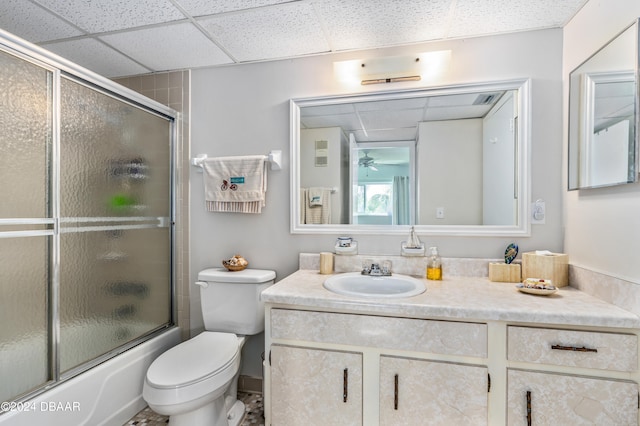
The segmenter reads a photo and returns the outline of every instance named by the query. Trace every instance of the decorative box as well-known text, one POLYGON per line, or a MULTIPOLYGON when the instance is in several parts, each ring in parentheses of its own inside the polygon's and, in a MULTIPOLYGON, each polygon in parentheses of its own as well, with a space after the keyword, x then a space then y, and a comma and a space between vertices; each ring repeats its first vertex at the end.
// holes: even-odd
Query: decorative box
POLYGON ((522 254, 522 279, 533 278, 537 278, 547 280, 551 280, 553 285, 557 287, 567 286, 569 284, 568 279, 569 260, 567 254, 546 252, 542 254, 535 252, 531 252, 522 254))
POLYGON ((489 263, 489 280, 493 282, 508 282, 517 283, 522 281, 521 272, 521 265, 514 263, 509 264, 505 263, 489 263))

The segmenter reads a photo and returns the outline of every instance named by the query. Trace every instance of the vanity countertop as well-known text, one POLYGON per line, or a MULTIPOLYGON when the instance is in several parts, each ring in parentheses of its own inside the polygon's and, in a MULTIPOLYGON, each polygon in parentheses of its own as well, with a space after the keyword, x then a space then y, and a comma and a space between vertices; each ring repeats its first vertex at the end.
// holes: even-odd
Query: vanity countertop
POLYGON ((622 328, 640 328, 640 317, 634 314, 571 287, 561 287, 555 294, 548 296, 539 296, 521 293, 515 287, 515 283, 490 282, 487 278, 471 277, 446 277, 441 281, 425 280, 427 291, 418 296, 397 299, 361 298, 336 294, 325 289, 322 284, 331 275, 322 275, 316 270, 299 270, 264 291, 261 297, 264 302, 281 305, 290 305, 322 310, 399 316, 404 317, 462 320, 522 322, 530 323, 622 328))

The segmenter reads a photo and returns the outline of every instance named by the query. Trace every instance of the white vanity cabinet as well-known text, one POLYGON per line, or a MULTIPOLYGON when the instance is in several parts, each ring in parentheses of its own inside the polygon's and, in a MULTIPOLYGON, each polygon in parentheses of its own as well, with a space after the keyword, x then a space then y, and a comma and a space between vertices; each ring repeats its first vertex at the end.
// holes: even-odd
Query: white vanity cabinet
POLYGON ((311 425, 362 425, 362 353, 335 351, 278 345, 273 344, 271 348, 271 424, 284 426, 311 425))
POLYGON ((421 424, 449 426, 454 425, 486 425, 488 416, 488 373, 486 367, 389 356, 380 356, 380 376, 379 425, 414 425, 421 424))
POLYGON ((639 405, 640 361, 638 355, 640 316, 567 286, 549 298, 519 293, 511 284, 489 282, 485 277, 450 277, 439 283, 429 283, 426 293, 410 298, 386 299, 360 299, 337 295, 321 286, 326 277, 313 270, 300 270, 263 292, 266 310, 265 336, 266 352, 271 354, 271 365, 265 363, 265 413, 267 425, 358 425, 371 426, 416 425, 614 425, 618 426, 639 425, 639 405))
POLYGON ((487 325, 482 323, 443 321, 283 309, 269 309, 267 330, 270 354, 269 376, 268 421, 272 425, 412 425, 419 424, 442 425, 463 424, 486 425, 488 417, 488 371, 485 362, 487 354, 487 325))
POLYGON ((514 370, 508 370, 508 425, 594 425, 603 426, 638 425, 638 386, 635 382, 609 380, 605 379, 550 373, 514 370))
POLYGON ((638 425, 638 406, 640 402, 637 382, 625 379, 638 368, 637 334, 628 334, 509 326, 507 359, 514 366, 535 369, 530 371, 509 367, 507 375, 507 424, 512 425, 549 425, 553 424, 580 425, 638 425), (564 367, 575 375, 559 373, 557 367, 564 367))

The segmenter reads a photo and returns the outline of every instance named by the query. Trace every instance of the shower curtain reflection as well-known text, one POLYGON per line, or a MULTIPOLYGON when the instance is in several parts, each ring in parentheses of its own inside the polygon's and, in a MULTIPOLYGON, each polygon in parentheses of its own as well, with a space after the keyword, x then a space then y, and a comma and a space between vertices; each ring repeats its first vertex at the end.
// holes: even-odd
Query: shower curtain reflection
POLYGON ((393 225, 406 225, 410 224, 410 208, 409 210, 410 202, 410 182, 408 176, 393 176, 393 225))

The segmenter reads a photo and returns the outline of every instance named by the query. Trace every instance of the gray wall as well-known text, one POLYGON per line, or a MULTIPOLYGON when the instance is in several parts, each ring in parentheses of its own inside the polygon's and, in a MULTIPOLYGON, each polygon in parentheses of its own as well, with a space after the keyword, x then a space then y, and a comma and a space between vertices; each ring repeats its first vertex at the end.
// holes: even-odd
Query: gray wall
MULTIPOLYGON (((565 249, 570 255, 570 263, 628 281, 634 284, 640 284, 640 264, 637 259, 640 248, 640 182, 616 187, 566 192, 564 209, 566 228, 565 249)), ((636 0, 619 0, 615 2, 605 2, 590 0, 565 27, 564 34, 563 74, 565 81, 564 128, 567 129, 568 105, 568 76, 570 72, 640 16, 640 3, 636 0)), ((566 188, 566 168, 563 161, 563 189, 566 188)), ((566 155, 566 144, 568 132, 564 131, 563 135, 566 155)))
POLYGON ((483 158, 482 119, 456 120, 423 122, 419 124, 418 165, 420 178, 419 193, 419 224, 428 225, 482 225, 482 201, 483 197, 482 182, 482 164, 483 158), (445 217, 441 219, 436 218, 436 210, 439 206, 445 208, 445 217), (460 198, 459 194, 468 194, 460 198), (455 158, 459 161, 448 161, 455 158))
MULTIPOLYGON (((501 257, 507 244, 516 241, 523 252, 538 249, 562 251, 563 237, 561 206, 563 186, 562 171, 562 30, 555 29, 441 42, 377 50, 324 55, 305 58, 192 70, 191 155, 206 153, 211 156, 266 154, 273 149, 283 150, 284 163, 282 171, 269 171, 266 207, 260 215, 229 213, 207 213, 204 208, 202 175, 193 167, 190 173, 191 206, 190 227, 190 263, 192 284, 201 268, 220 265, 222 259, 240 253, 248 259, 252 268, 274 269, 279 280, 298 269, 298 253, 331 250, 337 235, 293 235, 289 233, 289 160, 289 98, 342 94, 357 91, 402 89, 432 85, 455 84, 523 78, 532 78, 532 85, 531 198, 546 200, 546 225, 533 225, 531 237, 522 238, 480 237, 443 237, 419 236, 428 245, 438 245, 443 257, 501 257), (406 83, 345 89, 333 77, 333 62, 375 56, 395 56, 442 49, 452 50, 450 70, 439 81, 406 83)), ((360 254, 399 254, 400 243, 406 236, 364 236, 358 236, 360 254)), ((198 292, 191 283, 191 334, 202 330, 198 292)), ((245 360, 244 374, 256 374, 259 364, 254 357, 245 360)))

